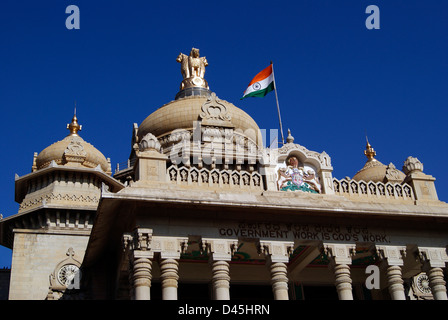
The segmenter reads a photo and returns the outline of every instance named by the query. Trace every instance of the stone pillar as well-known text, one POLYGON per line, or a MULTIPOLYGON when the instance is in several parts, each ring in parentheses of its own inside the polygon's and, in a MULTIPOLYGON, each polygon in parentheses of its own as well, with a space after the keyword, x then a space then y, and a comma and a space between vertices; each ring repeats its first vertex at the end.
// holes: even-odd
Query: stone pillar
POLYGON ((436 267, 434 268, 430 268, 427 272, 427 274, 429 278, 429 285, 430 287, 435 300, 448 300, 446 286, 446 282, 444 281, 443 272, 442 268, 438 268, 436 267))
POLYGON ((233 254, 236 249, 238 244, 237 240, 232 240, 212 239, 202 238, 201 242, 202 250, 209 254, 209 260, 212 270, 212 272, 213 300, 230 300, 230 270, 228 261, 231 261, 233 254))
POLYGON ((345 264, 334 264, 332 266, 335 278, 335 284, 339 299, 340 300, 353 300, 352 285, 352 281, 350 275, 350 269, 349 265, 345 264))
POLYGON ((285 263, 281 262, 273 262, 269 262, 271 275, 271 283, 274 296, 274 300, 289 300, 288 289, 288 285, 287 268, 285 263))
POLYGON ((144 254, 141 252, 134 252, 133 263, 133 276, 132 276, 134 292, 135 300, 150 300, 150 290, 152 277, 151 273, 152 269, 152 262, 151 260, 152 256, 144 254))
POLYGON ((178 273, 180 254, 185 251, 188 242, 188 238, 168 237, 154 236, 152 240, 152 250, 159 255, 159 263, 161 274, 162 300, 178 300, 178 292, 177 294, 179 275, 178 273))
POLYGON ((406 298, 403 283, 401 266, 402 268, 403 264, 403 260, 406 254, 406 247, 400 246, 376 246, 377 254, 381 261, 381 266, 386 269, 386 273, 388 282, 388 287, 390 295, 393 300, 406 300, 406 298))
POLYGON ((258 244, 259 252, 264 254, 266 257, 266 264, 269 268, 271 276, 271 282, 274 298, 276 300, 289 300, 288 287, 287 266, 285 264, 289 262, 289 256, 294 246, 294 242, 265 241, 262 241, 258 244))
POLYGON ((388 287, 390 295, 393 301, 394 300, 406 300, 406 298, 403 284, 404 282, 402 278, 402 271, 400 266, 388 266, 387 269, 386 273, 388 281, 388 287))
POLYGON ((138 228, 140 229, 135 229, 133 233, 123 235, 124 249, 128 251, 129 257, 131 264, 131 268, 132 275, 130 276, 133 294, 135 300, 150 300, 150 291, 152 276, 152 263, 153 253, 151 249, 152 229, 138 228))
POLYGON ((326 254, 330 259, 329 268, 334 272, 336 289, 338 294, 339 300, 353 300, 352 286, 352 282, 350 274, 350 267, 352 260, 352 256, 355 252, 355 245, 343 244, 324 244, 324 250, 326 254))
POLYGON ((429 285, 431 289, 433 296, 435 300, 448 300, 446 286, 446 282, 444 281, 442 268, 445 268, 448 258, 445 248, 438 248, 418 247, 417 255, 422 263, 423 264, 422 269, 427 273, 429 280, 429 285))
POLYGON ((215 261, 211 260, 210 262, 212 267, 212 283, 214 296, 213 299, 216 300, 230 300, 230 285, 229 264, 227 261, 221 260, 215 261))
POLYGON ((161 259, 159 263, 160 263, 161 277, 160 275, 161 280, 162 292, 162 300, 177 300, 178 296, 177 294, 179 274, 178 276, 178 266, 179 264, 177 260, 173 259, 161 259))

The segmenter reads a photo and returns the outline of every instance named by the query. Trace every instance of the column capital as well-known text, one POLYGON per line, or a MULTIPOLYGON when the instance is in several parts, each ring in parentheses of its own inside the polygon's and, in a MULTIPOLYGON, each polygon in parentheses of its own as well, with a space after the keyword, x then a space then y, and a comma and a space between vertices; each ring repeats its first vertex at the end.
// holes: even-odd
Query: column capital
POLYGON ((423 265, 423 269, 436 268, 445 268, 448 261, 448 256, 445 248, 435 247, 417 247, 415 253, 417 257, 423 265))
POLYGON ((238 247, 238 240, 215 239, 213 238, 202 238, 200 244, 203 251, 209 253, 211 261, 231 261, 232 258, 238 247))
POLYGON ((264 254, 268 260, 272 263, 288 263, 290 256, 293 251, 294 247, 294 242, 288 241, 259 241, 257 245, 258 249, 258 252, 264 254))
POLYGON ((123 250, 125 251, 129 250, 129 253, 132 253, 134 257, 151 258, 153 257, 153 253, 151 250, 152 233, 152 229, 144 228, 137 228, 132 232, 123 234, 122 241, 123 246, 123 250))
POLYGON ((173 237, 157 236, 153 236, 152 240, 152 244, 151 248, 154 253, 160 253, 160 259, 180 259, 181 254, 185 252, 187 247, 188 241, 188 237, 173 237))
POLYGON ((406 256, 406 246, 399 246, 379 245, 375 245, 376 252, 380 260, 382 261, 389 266, 403 266, 404 264, 403 260, 406 256))
POLYGON ((341 244, 327 243, 323 243, 324 252, 331 260, 333 264, 340 265, 351 265, 352 261, 352 257, 356 254, 356 244, 341 244))

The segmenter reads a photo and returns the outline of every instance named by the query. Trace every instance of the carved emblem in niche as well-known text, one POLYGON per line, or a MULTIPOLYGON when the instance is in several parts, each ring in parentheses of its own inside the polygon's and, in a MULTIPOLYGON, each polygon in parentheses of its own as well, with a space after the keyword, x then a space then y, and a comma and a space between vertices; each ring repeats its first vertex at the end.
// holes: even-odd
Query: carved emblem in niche
POLYGON ((228 112, 226 107, 219 99, 213 91, 210 96, 207 100, 202 106, 202 111, 199 117, 203 120, 222 121, 226 121, 226 122, 231 120, 231 116, 228 112))
POLYGON ((77 162, 82 163, 86 159, 87 155, 82 144, 83 140, 78 137, 74 136, 75 137, 71 137, 70 142, 64 152, 64 158, 66 162, 77 162))
POLYGON ((295 156, 289 157, 286 162, 288 167, 283 168, 279 168, 277 174, 277 186, 279 191, 298 191, 314 193, 321 193, 321 187, 319 179, 315 173, 315 170, 310 167, 306 169, 301 164, 299 167, 299 160, 295 156))

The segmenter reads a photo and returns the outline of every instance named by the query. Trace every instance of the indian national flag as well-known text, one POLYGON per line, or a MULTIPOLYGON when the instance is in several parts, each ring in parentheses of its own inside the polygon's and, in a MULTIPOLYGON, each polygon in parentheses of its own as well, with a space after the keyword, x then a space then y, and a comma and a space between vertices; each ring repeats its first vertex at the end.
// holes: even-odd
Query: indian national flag
POLYGON ((263 97, 269 92, 274 90, 274 78, 273 73, 272 64, 266 68, 256 75, 249 84, 241 99, 241 100, 247 97, 263 97))

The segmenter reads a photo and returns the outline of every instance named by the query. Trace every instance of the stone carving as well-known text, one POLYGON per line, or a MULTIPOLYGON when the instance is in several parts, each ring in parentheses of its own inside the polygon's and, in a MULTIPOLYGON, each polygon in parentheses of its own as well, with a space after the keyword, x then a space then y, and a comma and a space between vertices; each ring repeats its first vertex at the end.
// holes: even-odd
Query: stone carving
POLYGON ((278 190, 283 191, 301 191, 313 193, 321 193, 321 187, 318 178, 313 170, 309 170, 305 173, 303 168, 298 166, 298 159, 294 156, 287 159, 288 165, 286 168, 280 168, 278 171, 278 178, 277 182, 278 190))
POLYGON ((313 160, 319 162, 322 169, 332 169, 331 160, 330 156, 324 151, 322 153, 314 152, 316 151, 311 151, 306 148, 305 147, 298 144, 294 144, 292 139, 291 141, 293 142, 290 142, 284 145, 279 149, 278 150, 278 154, 281 155, 286 155, 290 153, 292 151, 298 151, 308 158, 306 159, 313 160))
POLYGON ((70 247, 66 254, 68 258, 60 262, 55 268, 53 272, 50 276, 50 284, 49 291, 47 295, 47 300, 54 300, 63 299, 63 294, 69 293, 65 290, 79 289, 80 289, 81 273, 81 269, 80 271, 81 264, 78 260, 74 259, 75 251, 70 247))
POLYGON ((294 243, 286 241, 287 242, 271 241, 258 241, 256 244, 257 250, 259 254, 264 254, 265 256, 269 256, 270 261, 275 263, 282 262, 286 263, 289 262, 289 256, 293 253, 294 243))
POLYGON ((83 195, 55 193, 52 193, 29 199, 28 201, 24 201, 20 204, 19 208, 19 212, 41 205, 45 205, 49 202, 56 201, 61 201, 68 202, 66 201, 74 202, 78 202, 80 206, 84 204, 86 205, 97 206, 99 201, 99 197, 90 195, 83 195))
POLYGON ((244 170, 238 171, 231 171, 214 169, 210 170, 204 168, 199 171, 194 167, 189 168, 183 167, 179 168, 172 164, 167 170, 169 181, 177 184, 200 185, 216 186, 228 188, 250 188, 263 189, 263 183, 262 176, 257 172, 250 173, 244 170))
POLYGON ((399 171, 393 164, 394 163, 390 163, 386 168, 386 174, 385 174, 387 181, 399 182, 403 181, 404 177, 405 177, 402 172, 399 171))
POLYGON ((207 100, 202 106, 202 111, 200 115, 201 119, 206 120, 231 121, 231 117, 227 110, 226 106, 219 99, 213 91, 210 96, 207 100))
POLYGON ((403 167, 403 171, 406 175, 408 174, 416 171, 421 172, 423 171, 423 165, 417 158, 410 156, 409 156, 404 163, 403 167))
POLYGON ((83 140, 79 137, 74 135, 70 137, 70 142, 64 152, 64 160, 67 162, 74 162, 83 163, 87 157, 87 153, 86 153, 82 144, 83 140))
POLYGON ((129 249, 130 251, 139 250, 143 251, 147 251, 151 250, 151 247, 153 231, 152 229, 144 228, 137 228, 132 232, 123 234, 122 241, 124 251, 125 250, 129 249))
POLYGON ((418 300, 434 300, 429 283, 429 279, 428 275, 424 272, 422 272, 412 278, 412 286, 414 297, 418 300))
POLYGON ((155 252, 160 252, 162 259, 170 258, 174 258, 176 259, 180 258, 180 255, 186 252, 188 245, 188 238, 184 237, 173 237, 153 236, 152 240, 152 247, 151 249, 155 252))
POLYGON ((161 144, 160 144, 158 140, 153 134, 149 133, 142 138, 139 144, 139 150, 142 151, 150 150, 154 150, 158 152, 162 152, 161 144))
POLYGON ((199 57, 199 49, 193 48, 188 56, 182 53, 179 54, 176 60, 177 62, 181 63, 181 72, 184 80, 181 82, 180 90, 191 87, 200 87, 208 89, 209 88, 207 82, 204 78, 205 71, 205 67, 209 65, 205 57, 199 57))
POLYGON ((361 198, 364 197, 369 198, 393 200, 393 199, 414 201, 415 197, 412 188, 406 183, 395 183, 387 182, 389 183, 378 182, 376 183, 371 181, 367 183, 361 180, 361 181, 343 179, 339 180, 333 177, 333 185, 335 193, 352 198, 357 197, 361 198))

